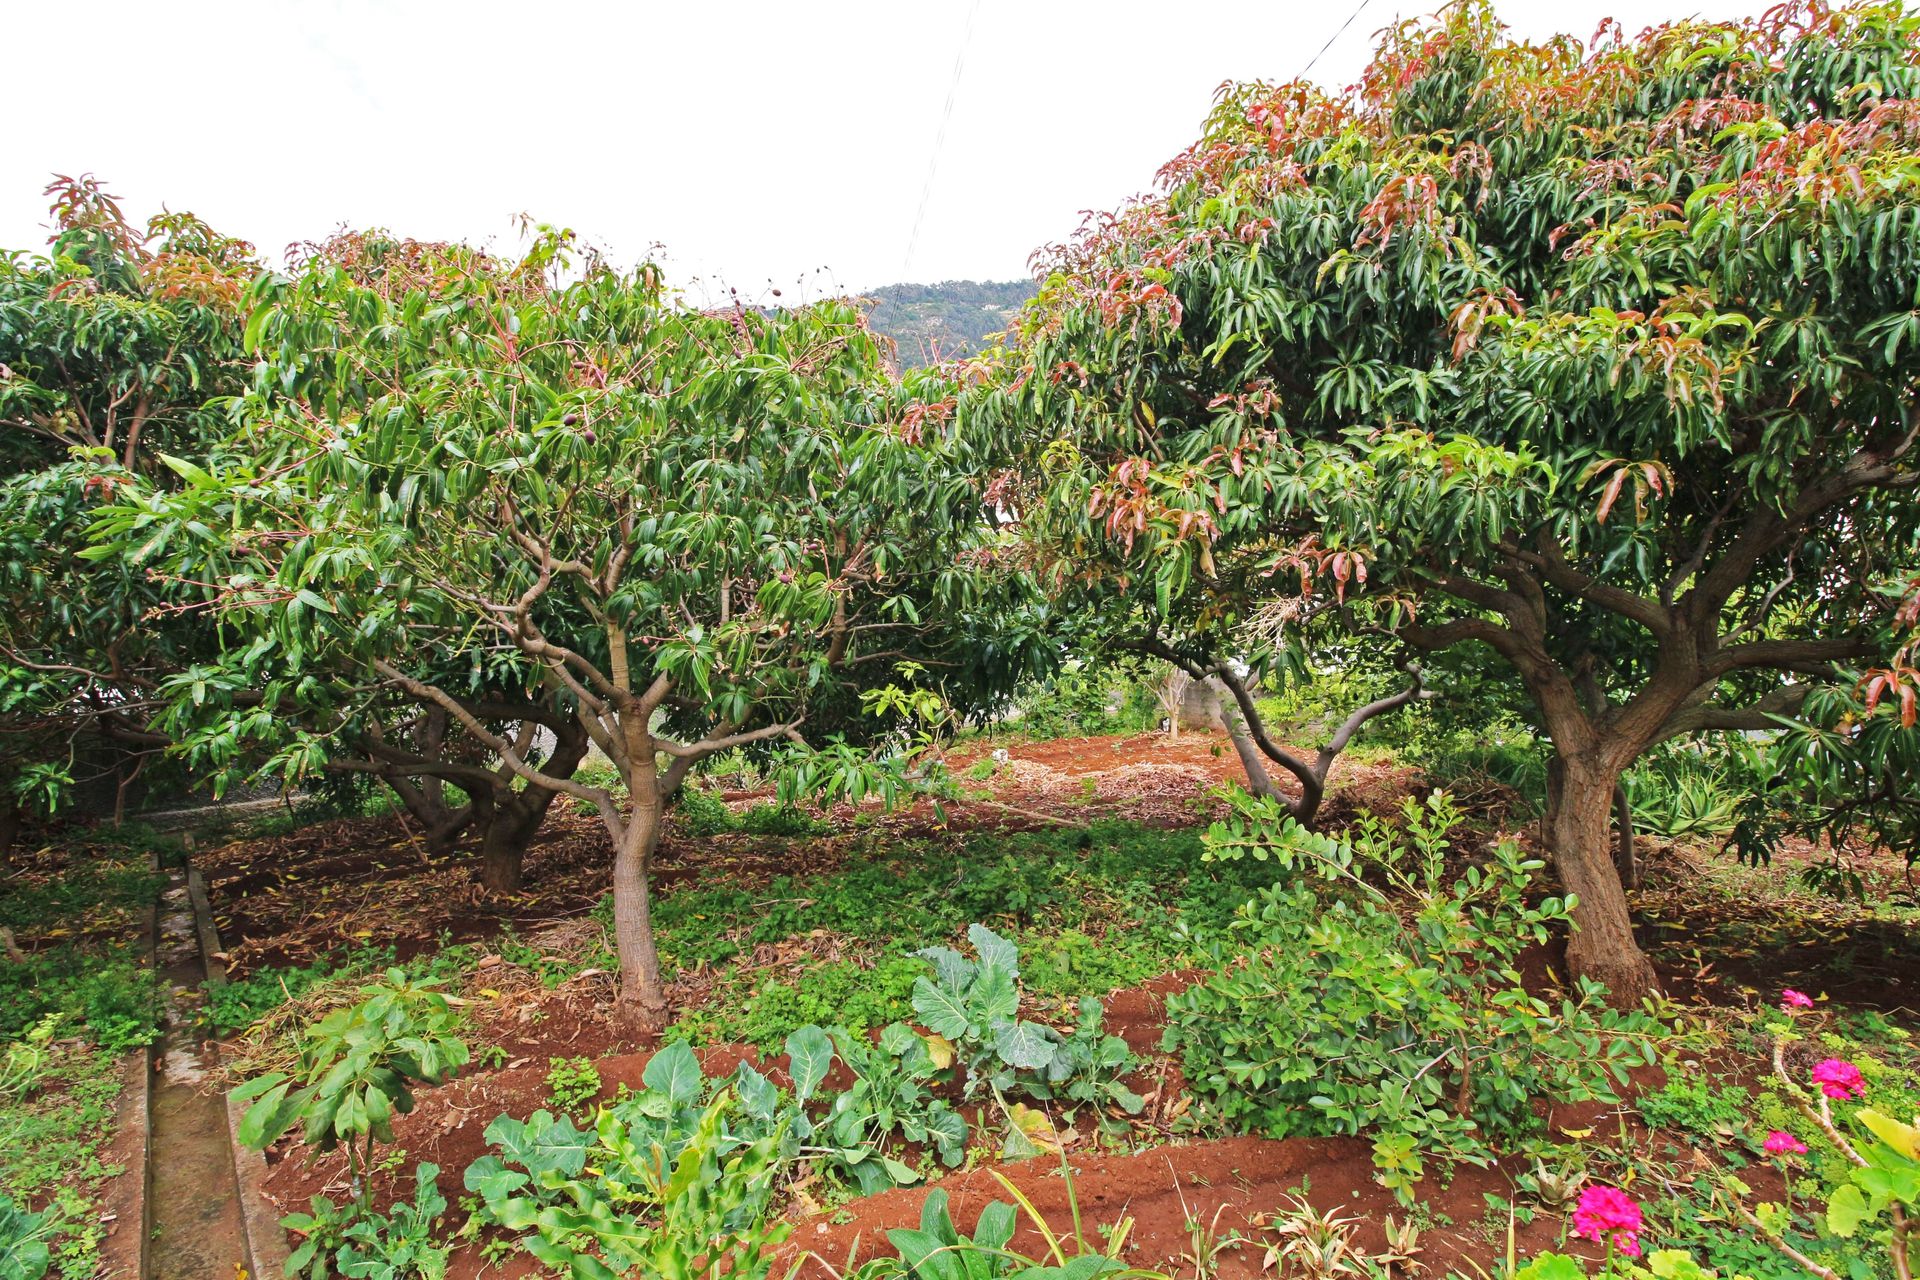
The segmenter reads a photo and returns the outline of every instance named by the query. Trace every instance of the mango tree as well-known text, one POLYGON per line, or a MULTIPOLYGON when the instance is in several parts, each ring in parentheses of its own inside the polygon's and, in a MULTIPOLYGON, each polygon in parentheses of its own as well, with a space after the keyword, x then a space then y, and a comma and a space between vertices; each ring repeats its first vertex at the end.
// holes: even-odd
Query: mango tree
POLYGON ((223 418, 207 409, 209 399, 239 387, 240 299, 257 269, 250 244, 219 234, 188 213, 165 213, 136 228, 100 182, 85 176, 57 179, 47 188, 54 233, 43 253, 0 253, 0 587, 10 604, 0 618, 0 849, 7 845, 21 808, 42 811, 65 803, 74 786, 117 775, 120 798, 167 744, 151 725, 157 682, 167 670, 192 659, 208 637, 195 621, 166 612, 172 586, 121 564, 79 559, 95 516, 128 483, 167 483, 161 452, 193 449, 225 432, 223 418))
MULTIPOLYGON (((895 708, 913 703, 901 676, 963 670, 962 620, 984 566, 976 496, 953 461, 949 402, 928 384, 902 388, 856 307, 832 302, 797 311, 696 310, 678 303, 652 266, 629 272, 569 260, 567 234, 546 229, 518 264, 444 252, 421 281, 417 256, 373 250, 352 264, 319 254, 293 277, 270 276, 257 285, 248 339, 260 362, 255 386, 234 404, 235 439, 177 493, 125 504, 103 538, 138 560, 141 548, 210 584, 209 606, 311 668, 441 710, 524 784, 591 804, 612 839, 615 931, 622 973, 619 1016, 632 1026, 658 1025, 668 1002, 650 920, 650 874, 665 803, 701 761, 728 750, 803 743, 814 710, 841 716, 867 693, 895 708), (550 768, 477 700, 499 663, 525 673, 617 769, 620 791, 550 768)), ((859 799, 865 755, 850 748, 792 771, 815 785, 849 780, 859 799)))
POLYGON ((1630 39, 1608 26, 1593 41, 1513 42, 1481 4, 1391 29, 1356 90, 1332 96, 1305 82, 1225 86, 1199 140, 1162 169, 1161 190, 1041 254, 1042 289, 994 375, 990 418, 1049 434, 1036 466, 1017 473, 1101 520, 1075 536, 1100 555, 1129 551, 1160 608, 1197 592, 1200 612, 1261 592, 1293 609, 1337 604, 1353 628, 1425 651, 1484 645, 1511 666, 1555 749, 1545 826, 1561 879, 1578 900, 1570 966, 1629 1000, 1654 987, 1609 850, 1609 813, 1620 773, 1661 738, 1721 728, 1766 727, 1846 662, 1873 666, 1889 603, 1875 589, 1916 561, 1920 358, 1920 21, 1893 5, 1783 5, 1755 22, 1672 24, 1630 39))

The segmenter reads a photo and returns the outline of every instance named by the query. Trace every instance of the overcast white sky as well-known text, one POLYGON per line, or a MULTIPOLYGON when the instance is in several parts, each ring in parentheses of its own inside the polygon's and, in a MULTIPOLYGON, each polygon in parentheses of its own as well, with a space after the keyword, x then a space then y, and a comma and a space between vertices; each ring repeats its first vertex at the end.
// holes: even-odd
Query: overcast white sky
MULTIPOLYGON (((851 290, 902 280, 1022 277, 1030 250, 1073 230, 1082 209, 1111 206, 1148 186, 1156 168, 1191 139, 1222 79, 1295 76, 1333 38, 1311 75, 1333 86, 1354 81, 1381 26, 1439 3, 1368 0, 1342 34, 1357 0, 1079 0, 945 0, 941 3, 539 1, 279 0, 11 0, 0 112, 9 136, 0 156, 0 246, 37 249, 46 241, 43 188, 51 172, 95 171, 142 218, 165 202, 257 242, 274 261, 288 242, 321 237, 343 222, 415 236, 514 245, 513 214, 567 224, 629 263, 658 243, 680 282, 723 280, 756 295, 827 267, 831 284, 851 290), (909 245, 969 14, 973 22, 946 136, 910 260, 909 245)), ((1604 15, 1635 29, 1664 19, 1756 13, 1772 0, 1503 0, 1501 15, 1523 35, 1591 34, 1604 15)))

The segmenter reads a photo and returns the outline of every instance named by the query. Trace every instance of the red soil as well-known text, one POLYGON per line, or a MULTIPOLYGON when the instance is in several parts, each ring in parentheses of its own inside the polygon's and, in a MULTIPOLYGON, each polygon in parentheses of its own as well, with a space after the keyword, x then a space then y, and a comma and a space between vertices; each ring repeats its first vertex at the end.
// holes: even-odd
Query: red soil
MULTIPOLYGON (((1264 1139, 1239 1137, 1168 1146, 1122 1155, 1081 1155, 1070 1158, 1071 1186, 1056 1155, 954 1174, 936 1184, 949 1195, 951 1215, 959 1229, 970 1232, 986 1204, 1012 1199, 991 1174, 1005 1175, 1026 1195, 1053 1232, 1070 1236, 1076 1198, 1090 1245, 1101 1247, 1097 1228, 1132 1219, 1125 1259, 1132 1265, 1192 1274, 1187 1258, 1195 1251, 1194 1223, 1215 1241, 1290 1206, 1290 1196, 1303 1195, 1315 1208, 1355 1220, 1356 1243, 1372 1252, 1385 1249, 1384 1219, 1405 1220, 1406 1210, 1373 1181, 1369 1143, 1359 1139, 1264 1139)), ((855 1254, 862 1259, 886 1251, 885 1231, 917 1225, 929 1188, 912 1186, 856 1201, 837 1214, 818 1213, 798 1220, 788 1254, 807 1258, 802 1274, 812 1280, 830 1280, 855 1254)), ((1486 1210, 1484 1194, 1513 1195, 1507 1176, 1500 1170, 1462 1167, 1448 1186, 1421 1189, 1430 1211, 1454 1222, 1422 1234, 1420 1260, 1431 1274, 1490 1259, 1496 1251, 1481 1230, 1486 1210)), ((1261 1251, 1257 1246, 1221 1255, 1218 1274, 1225 1280, 1248 1280, 1261 1274, 1261 1251)), ((1559 1224, 1545 1216, 1515 1228, 1521 1253, 1558 1246, 1559 1224)), ((1046 1244, 1039 1230, 1022 1213, 1013 1248, 1032 1257, 1043 1256, 1046 1244)))

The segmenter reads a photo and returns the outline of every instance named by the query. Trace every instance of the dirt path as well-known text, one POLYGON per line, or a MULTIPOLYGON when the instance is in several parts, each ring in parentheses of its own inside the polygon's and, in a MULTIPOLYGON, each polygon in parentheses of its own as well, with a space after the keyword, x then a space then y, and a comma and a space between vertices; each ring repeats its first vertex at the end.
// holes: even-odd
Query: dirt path
POLYGON ((157 963, 172 988, 152 1104, 151 1197, 153 1232, 149 1249, 149 1280, 230 1280, 240 1273, 247 1251, 223 1097, 206 1083, 213 1052, 196 1033, 193 1017, 205 971, 184 876, 177 877, 162 898, 157 963))

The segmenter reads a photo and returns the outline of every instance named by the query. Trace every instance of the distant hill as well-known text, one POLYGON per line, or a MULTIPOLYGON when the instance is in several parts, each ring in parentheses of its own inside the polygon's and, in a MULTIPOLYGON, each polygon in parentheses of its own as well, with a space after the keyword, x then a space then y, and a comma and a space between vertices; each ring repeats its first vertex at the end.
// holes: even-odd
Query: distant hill
POLYGON ((922 367, 936 360, 967 356, 985 347, 989 336, 1007 330, 1017 309, 1035 293, 1035 283, 1026 280, 1003 282, 951 281, 935 284, 895 284, 867 291, 865 296, 874 300, 869 319, 875 331, 896 340, 901 367, 922 367))

